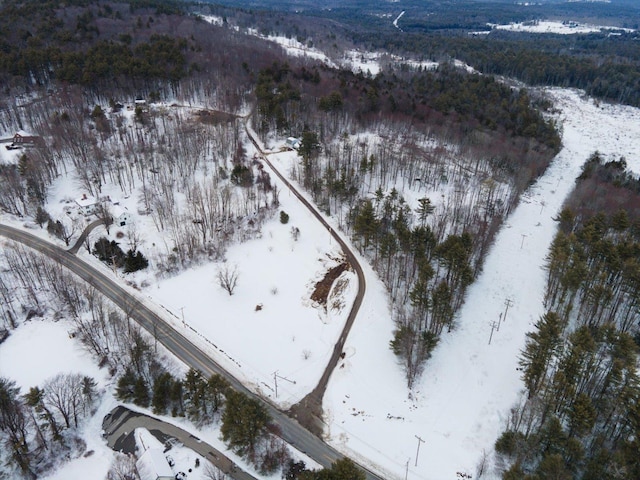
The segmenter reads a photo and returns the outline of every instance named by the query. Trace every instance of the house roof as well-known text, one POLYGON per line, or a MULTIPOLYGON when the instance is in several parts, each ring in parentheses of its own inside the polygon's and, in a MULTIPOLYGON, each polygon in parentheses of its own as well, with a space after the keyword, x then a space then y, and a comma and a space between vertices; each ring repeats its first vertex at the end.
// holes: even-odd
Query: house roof
POLYGON ((174 479, 174 474, 165 457, 161 449, 154 448, 149 448, 144 452, 136 462, 136 466, 141 480, 174 479))
POLYGON ((128 211, 128 210, 120 205, 115 205, 115 204, 111 206, 111 213, 114 218, 119 218, 121 215, 130 213, 128 211))
POLYGON ((23 130, 19 130, 17 131, 16 131, 14 136, 29 137, 35 136, 34 135, 30 133, 23 130))
POLYGON ((92 206, 96 204, 97 202, 96 198, 92 196, 84 195, 74 201, 81 207, 92 206))

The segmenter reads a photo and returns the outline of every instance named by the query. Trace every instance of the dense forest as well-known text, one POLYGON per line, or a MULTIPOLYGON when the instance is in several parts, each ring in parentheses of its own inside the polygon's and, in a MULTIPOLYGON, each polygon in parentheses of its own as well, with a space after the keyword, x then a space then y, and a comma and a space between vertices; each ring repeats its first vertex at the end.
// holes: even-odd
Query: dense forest
MULTIPOLYGON (((300 9, 304 4, 288 2, 273 3, 256 1, 252 4, 258 9, 244 12, 261 31, 285 33, 304 42, 309 39, 329 52, 337 37, 371 51, 379 50, 402 56, 440 61, 453 58, 460 59, 483 73, 516 78, 530 85, 553 85, 583 89, 596 98, 638 106, 640 102, 640 47, 637 41, 638 5, 633 3, 573 2, 524 6, 505 2, 489 2, 437 3, 405 2, 396 9, 389 6, 366 1, 348 5, 334 5, 320 10, 315 6, 307 4, 304 17, 292 15, 291 22, 285 22, 285 15, 278 10, 300 9), (530 21, 553 18, 610 25, 615 33, 607 32, 568 35, 532 34, 491 30, 490 24, 530 21), (397 29, 391 22, 403 11, 402 19, 397 29), (475 32, 483 32, 489 35, 468 35, 475 32), (637 30, 628 33, 621 28, 637 30)), ((233 1, 221 2, 236 5, 233 1)))
POLYGON ((637 456, 640 427, 640 382, 638 376, 638 354, 640 343, 638 316, 640 285, 640 211, 638 207, 638 178, 627 172, 624 160, 605 162, 596 152, 586 164, 576 187, 558 218, 560 229, 548 254, 546 306, 549 311, 536 323, 536 330, 530 333, 520 361, 527 396, 513 411, 505 432, 496 443, 496 451, 506 457, 511 465, 502 478, 619 479, 640 477, 640 463, 637 456))
POLYGON ((370 42, 377 48, 383 48, 406 55, 411 54, 426 58, 440 58, 448 56, 463 60, 483 73, 516 78, 530 85, 552 85, 584 89, 589 95, 606 100, 640 106, 640 48, 636 39, 636 33, 623 33, 612 37, 605 33, 597 33, 586 35, 549 35, 516 34, 507 32, 496 32, 483 37, 453 37, 429 34, 390 35, 386 37, 364 35, 358 36, 359 40, 370 42))

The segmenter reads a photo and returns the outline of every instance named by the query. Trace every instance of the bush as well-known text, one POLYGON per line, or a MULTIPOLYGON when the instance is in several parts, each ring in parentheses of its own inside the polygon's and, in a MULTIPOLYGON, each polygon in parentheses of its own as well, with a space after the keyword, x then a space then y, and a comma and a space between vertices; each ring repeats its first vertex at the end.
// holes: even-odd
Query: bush
POLYGON ((114 265, 118 267, 123 266, 125 259, 125 254, 115 241, 110 241, 105 237, 101 237, 94 245, 93 254, 97 256, 102 261, 110 265, 114 265))
POLYGON ((509 456, 514 456, 518 449, 519 444, 524 440, 523 434, 517 431, 507 430, 499 437, 495 444, 496 452, 509 456))
POLYGON ((253 174, 249 168, 243 165, 238 164, 234 166, 234 167, 231 173, 230 181, 236 185, 246 187, 250 187, 253 183, 253 174))
POLYGON ((287 224, 289 220, 289 216, 286 212, 282 211, 280 213, 280 222, 283 224, 287 224))
POLYGON ((124 272, 129 273, 144 269, 148 267, 148 261, 140 251, 135 252, 130 249, 127 253, 126 258, 124 262, 124 272))

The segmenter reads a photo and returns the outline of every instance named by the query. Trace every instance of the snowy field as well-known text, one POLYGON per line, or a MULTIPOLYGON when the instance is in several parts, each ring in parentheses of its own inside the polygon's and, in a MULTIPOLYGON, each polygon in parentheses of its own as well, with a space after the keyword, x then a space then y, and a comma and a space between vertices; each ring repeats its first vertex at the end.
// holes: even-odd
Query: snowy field
POLYGON ((517 32, 542 33, 548 33, 568 35, 571 34, 582 34, 595 33, 603 31, 620 31, 631 32, 635 30, 609 26, 600 26, 580 23, 572 21, 566 22, 557 21, 537 20, 539 21, 516 23, 502 24, 487 24, 493 28, 517 32))
POLYGON ((96 380, 99 388, 104 387, 106 380, 106 371, 99 369, 79 343, 69 336, 70 327, 63 321, 54 322, 38 318, 26 322, 13 332, 2 345, 0 349, 0 376, 12 378, 24 393, 31 387, 40 386, 47 380, 59 373, 77 373, 92 377, 96 380), (38 355, 33 354, 38 351, 38 355))
MULTIPOLYGON (((508 219, 497 237, 478 280, 469 288, 466 301, 457 319, 457 327, 451 335, 444 335, 414 392, 408 394, 400 368, 395 364, 388 346, 393 326, 386 308, 384 291, 368 271, 368 290, 358 319, 346 344, 347 357, 343 366, 332 375, 325 401, 330 444, 366 463, 368 458, 397 478, 404 478, 408 470, 409 478, 437 480, 455 479, 458 472, 475 476, 485 452, 490 465, 493 445, 503 427, 510 408, 517 402, 522 388, 517 358, 524 344, 526 334, 543 313, 542 301, 545 285, 543 266, 545 257, 557 228, 552 218, 557 214, 589 155, 598 149, 608 160, 625 156, 631 170, 640 171, 640 153, 637 149, 637 140, 640 136, 640 109, 607 105, 598 106, 591 100, 582 98, 574 91, 550 88, 549 93, 555 100, 563 130, 563 148, 543 177, 527 192, 520 205, 508 219), (492 325, 502 320, 499 331, 495 331, 489 346, 492 325), (504 319, 507 299, 510 307, 504 319)), ((494 472, 483 478, 500 478, 494 472)))
POLYGON ((320 378, 344 324, 357 290, 357 281, 353 272, 345 272, 341 278, 344 289, 334 295, 328 309, 313 303, 310 299, 316 283, 322 279, 329 268, 338 265, 342 253, 327 233, 294 196, 283 190, 280 196, 281 208, 290 216, 289 224, 282 224, 277 218, 267 222, 262 229, 262 238, 231 246, 227 252, 225 264, 210 264, 191 269, 175 277, 163 280, 146 291, 154 300, 180 317, 178 325, 181 329, 182 312, 187 324, 212 341, 232 361, 225 364, 233 374, 254 390, 286 407, 298 401, 312 389, 320 378), (237 288, 231 296, 217 284, 217 271, 227 266, 239 272, 237 288), (300 235, 297 241, 292 238, 291 228, 299 228, 300 235), (278 376, 278 398, 275 397, 275 372, 278 376))

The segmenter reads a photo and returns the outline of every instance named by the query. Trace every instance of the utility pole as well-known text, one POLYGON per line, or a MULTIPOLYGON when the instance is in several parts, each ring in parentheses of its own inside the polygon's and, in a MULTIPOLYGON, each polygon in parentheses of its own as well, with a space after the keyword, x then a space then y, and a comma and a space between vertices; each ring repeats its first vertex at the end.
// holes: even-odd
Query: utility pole
POLYGON ((278 397, 278 393, 277 378, 277 371, 274 371, 273 374, 274 378, 275 390, 275 394, 276 398, 278 397))
POLYGON ((499 331, 499 327, 500 329, 503 314, 501 311, 499 315, 499 320, 497 325, 497 329, 495 330, 499 331))
POLYGON ((117 268, 115 258, 116 260, 116 256, 114 253, 111 257, 112 264, 114 275, 115 276, 117 277, 117 268))
POLYGON ((183 327, 186 328, 186 324, 184 316, 184 306, 182 307, 180 307, 182 319, 183 327))
POLYGON ((420 447, 420 444, 425 442, 422 438, 417 435, 414 436, 418 439, 418 442, 417 451, 415 464, 416 468, 418 464, 418 459, 420 447))
POLYGON ((410 459, 409 457, 406 463, 406 465, 405 480, 409 479, 408 478, 408 470, 410 459))
POLYGON ((278 396, 278 390, 277 379, 279 378, 293 384, 296 384, 296 381, 293 381, 285 377, 278 375, 278 371, 274 371, 273 374, 274 378, 275 392, 276 399, 278 396))
POLYGON ((507 298, 505 301, 505 311, 503 317, 502 317, 505 322, 506 320, 508 310, 512 305, 513 307, 513 302, 511 299, 507 298))
POLYGON ((521 245, 521 249, 523 248, 524 240, 527 236, 526 234, 521 234, 522 238, 521 245))
POLYGON ((492 340, 492 338, 494 331, 495 330, 497 325, 495 321, 491 323, 491 331, 489 340, 488 344, 490 345, 492 340))

